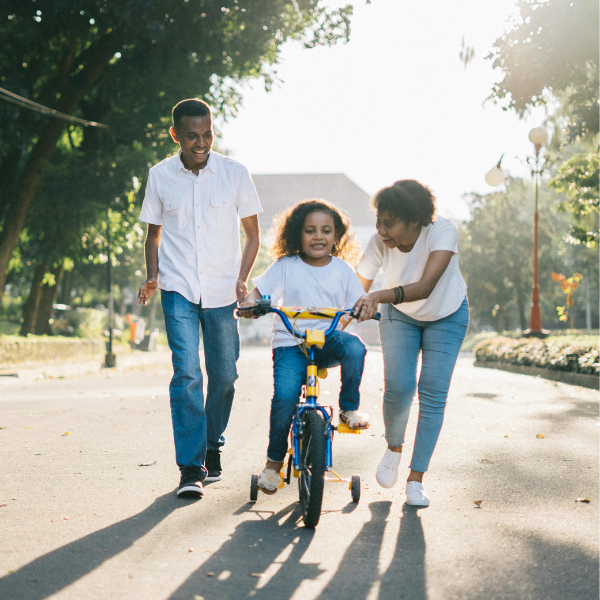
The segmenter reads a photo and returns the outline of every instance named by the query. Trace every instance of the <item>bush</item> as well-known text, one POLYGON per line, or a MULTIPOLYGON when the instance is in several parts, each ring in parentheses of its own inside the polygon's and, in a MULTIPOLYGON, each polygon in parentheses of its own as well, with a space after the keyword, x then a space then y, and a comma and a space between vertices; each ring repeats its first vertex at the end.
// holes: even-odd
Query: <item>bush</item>
POLYGON ((475 346, 474 353, 476 360, 480 362, 501 362, 548 369, 598 375, 600 371, 598 342, 590 343, 589 338, 578 341, 572 337, 562 338, 550 338, 546 340, 531 338, 512 339, 505 337, 496 337, 489 340, 484 340, 475 346))
POLYGON ((84 338, 97 338, 103 336, 103 332, 106 326, 107 317, 105 311, 89 308, 77 308, 65 312, 64 318, 55 320, 52 326, 52 330, 55 335, 70 336, 74 336, 84 338))

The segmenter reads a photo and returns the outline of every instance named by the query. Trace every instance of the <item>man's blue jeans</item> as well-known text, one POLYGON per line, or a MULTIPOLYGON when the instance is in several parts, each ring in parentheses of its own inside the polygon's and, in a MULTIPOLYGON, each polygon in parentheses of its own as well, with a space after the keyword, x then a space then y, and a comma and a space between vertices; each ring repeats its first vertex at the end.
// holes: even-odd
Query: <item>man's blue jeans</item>
MULTIPOLYGON (((287 440, 293 417, 298 403, 302 385, 306 383, 307 371, 307 358, 298 346, 273 348, 274 380, 274 395, 271 406, 269 443, 267 455, 270 460, 283 461, 288 447, 287 440)), ((366 353, 366 348, 358 336, 347 332, 335 331, 328 338, 322 349, 316 349, 315 357, 318 368, 329 368, 341 365, 341 387, 339 403, 341 411, 358 410, 360 400, 359 391, 366 353)))
POLYGON ((426 472, 441 430, 449 388, 459 351, 467 331, 469 320, 468 302, 466 298, 456 312, 440 320, 428 322, 415 320, 389 305, 381 305, 382 316, 379 326, 384 362, 384 378, 385 382, 383 412, 387 443, 394 448, 403 444, 411 405, 417 389, 417 367, 419 355, 422 354, 422 366, 418 382, 419 412, 416 436, 410 468, 418 472, 426 472))
POLYGON ((229 419, 234 395, 234 383, 238 376, 236 365, 240 350, 238 323, 233 314, 237 303, 224 307, 203 309, 201 305, 192 303, 177 292, 161 290, 161 301, 165 320, 168 342, 171 350, 174 373, 170 385, 170 398, 177 464, 181 467, 203 466, 207 449, 217 449, 224 445, 225 439, 223 435, 229 419), (204 402, 202 373, 199 358, 199 332, 202 326, 205 363, 208 380, 206 407, 204 402))

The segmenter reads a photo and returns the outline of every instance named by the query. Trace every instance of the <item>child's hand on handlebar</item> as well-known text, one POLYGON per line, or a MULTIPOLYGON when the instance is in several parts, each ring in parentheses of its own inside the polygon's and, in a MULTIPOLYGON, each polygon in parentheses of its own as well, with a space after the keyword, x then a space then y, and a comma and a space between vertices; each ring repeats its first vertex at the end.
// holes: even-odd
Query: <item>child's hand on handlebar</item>
POLYGON ((240 303, 238 309, 238 315, 241 317, 251 319, 257 319, 259 318, 252 309, 256 308, 256 301, 245 301, 240 303))

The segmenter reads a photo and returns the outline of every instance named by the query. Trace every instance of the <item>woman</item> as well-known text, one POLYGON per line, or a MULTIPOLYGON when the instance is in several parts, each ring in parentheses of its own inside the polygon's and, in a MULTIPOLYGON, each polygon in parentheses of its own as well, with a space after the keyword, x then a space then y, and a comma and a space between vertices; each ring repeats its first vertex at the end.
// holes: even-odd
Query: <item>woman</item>
POLYGON ((377 233, 372 236, 356 270, 367 293, 381 268, 386 276, 385 289, 365 294, 354 306, 360 313, 359 322, 374 316, 381 303, 380 335, 383 353, 385 383, 383 413, 388 447, 377 469, 377 481, 382 487, 391 488, 396 483, 409 412, 417 386, 417 365, 419 356, 422 352, 422 366, 418 382, 419 412, 416 436, 406 489, 406 501, 409 505, 428 506, 430 501, 423 487, 423 475, 427 470, 441 429, 450 382, 460 348, 468 328, 469 314, 465 284, 458 265, 456 227, 447 219, 435 216, 435 197, 427 187, 414 180, 402 180, 378 192, 371 202, 377 214, 377 233))

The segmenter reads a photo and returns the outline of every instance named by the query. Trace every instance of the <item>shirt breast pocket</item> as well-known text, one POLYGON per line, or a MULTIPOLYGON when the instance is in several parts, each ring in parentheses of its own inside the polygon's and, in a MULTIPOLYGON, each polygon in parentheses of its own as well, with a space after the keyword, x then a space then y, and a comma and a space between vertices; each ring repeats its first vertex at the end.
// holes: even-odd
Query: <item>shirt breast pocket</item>
POLYGON ((185 227, 185 218, 183 210, 183 203, 178 199, 170 199, 166 198, 164 202, 163 207, 163 224, 168 230, 175 231, 179 231, 185 227))
POLYGON ((219 229, 224 229, 232 226, 237 220, 237 209, 234 196, 222 195, 212 195, 210 202, 210 215, 211 225, 219 229))

